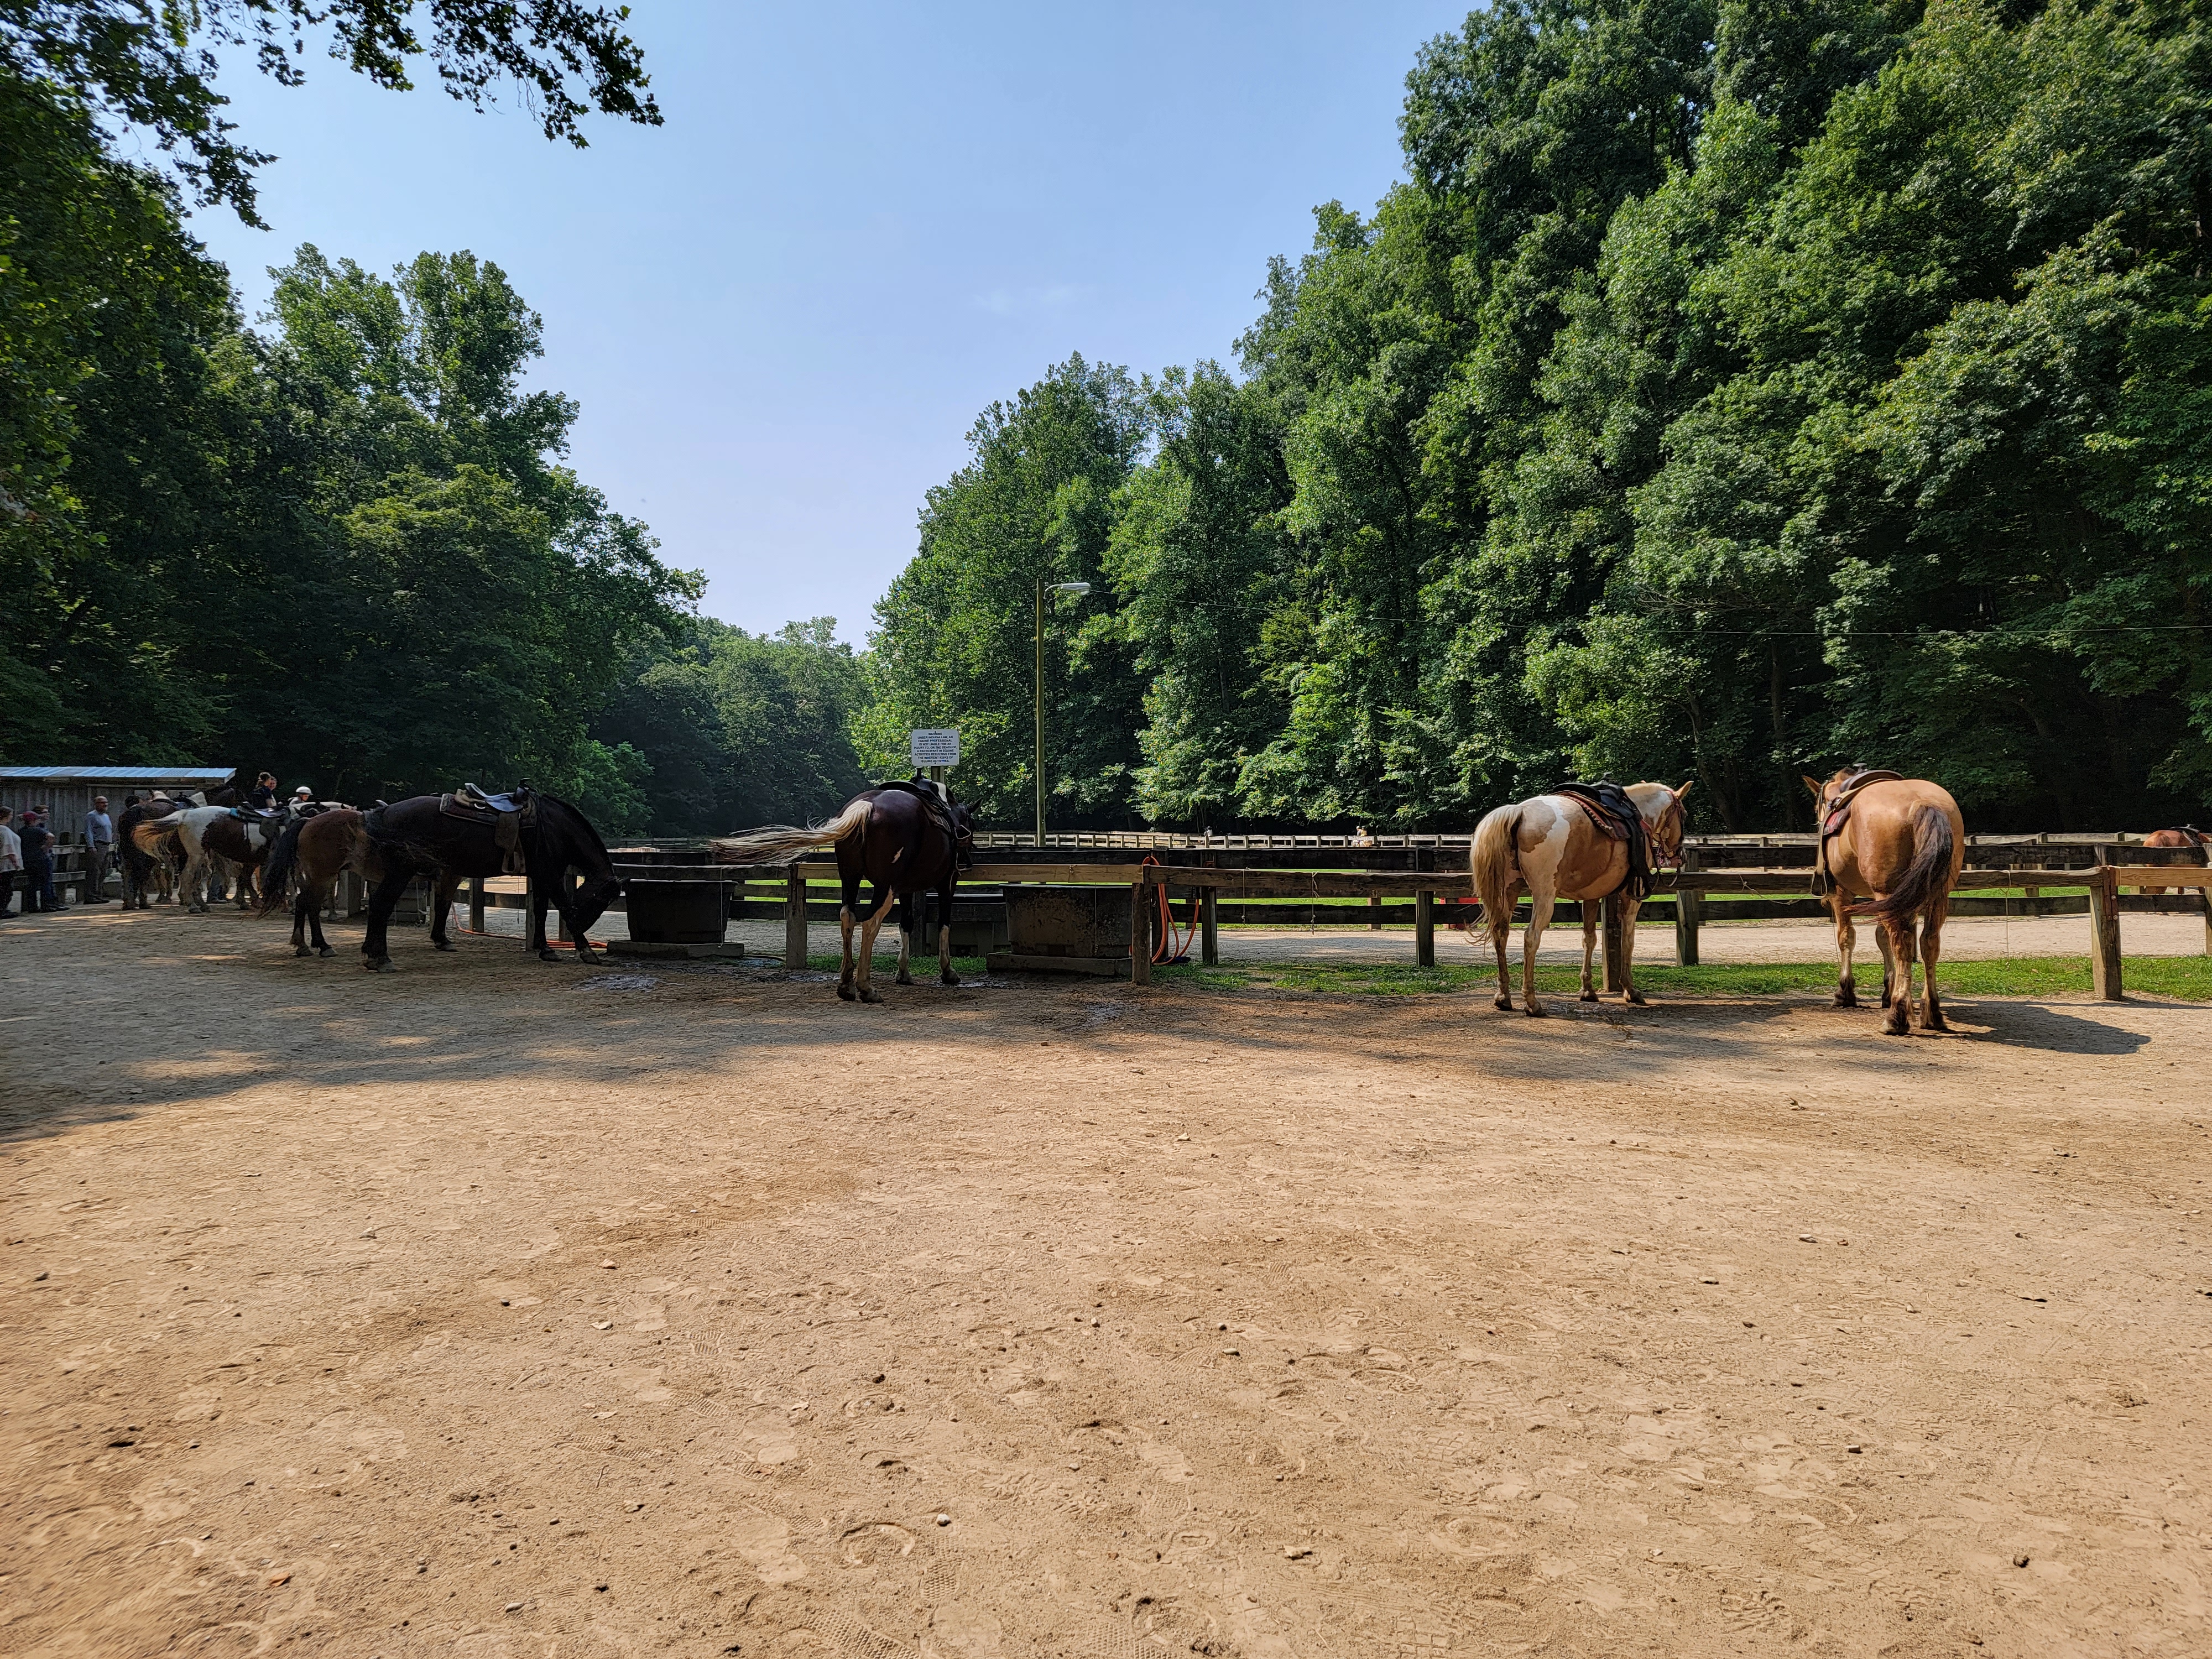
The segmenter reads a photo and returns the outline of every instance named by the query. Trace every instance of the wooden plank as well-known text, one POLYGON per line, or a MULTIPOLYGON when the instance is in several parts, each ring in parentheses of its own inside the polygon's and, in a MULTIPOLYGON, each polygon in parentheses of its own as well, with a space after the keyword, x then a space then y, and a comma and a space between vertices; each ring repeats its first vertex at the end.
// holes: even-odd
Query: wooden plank
POLYGON ((2100 878, 2090 886, 2092 940, 2093 994, 2102 1001, 2124 1000, 2120 927, 2118 918, 2117 872, 2110 867, 2098 872, 2100 878))
POLYGON ((1472 895, 1472 878, 1467 872, 1306 872, 1147 866, 1143 878, 1155 886, 1212 888, 1228 897, 1357 898, 1372 896, 1404 896, 1427 891, 1461 896, 1472 895))
MULTIPOLYGON (((1133 884, 1143 880, 1145 866, 1133 864, 992 863, 981 863, 960 872, 961 885, 979 884, 1002 885, 1026 883, 1118 885, 1133 884)), ((836 864, 826 861, 805 861, 788 866, 806 879, 825 881, 838 880, 836 864)))
POLYGON ((2212 889, 2212 871, 2201 866, 2110 866, 2105 871, 2115 885, 2128 887, 2162 886, 2168 888, 2212 889))

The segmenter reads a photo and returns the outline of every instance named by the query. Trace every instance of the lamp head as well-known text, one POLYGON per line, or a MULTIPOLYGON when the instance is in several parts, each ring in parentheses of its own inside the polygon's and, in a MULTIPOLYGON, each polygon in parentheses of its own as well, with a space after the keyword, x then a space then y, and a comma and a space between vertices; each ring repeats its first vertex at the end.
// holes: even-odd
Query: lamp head
POLYGON ((1079 596, 1085 594, 1091 590, 1091 583, 1080 581, 1075 581, 1053 585, 1048 591, 1057 593, 1066 593, 1079 596))

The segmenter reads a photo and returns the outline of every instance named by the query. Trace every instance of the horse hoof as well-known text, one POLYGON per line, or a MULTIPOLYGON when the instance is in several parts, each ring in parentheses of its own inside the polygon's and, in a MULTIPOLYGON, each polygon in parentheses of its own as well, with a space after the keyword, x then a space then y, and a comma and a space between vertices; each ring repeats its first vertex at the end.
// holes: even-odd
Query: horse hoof
POLYGON ((1646 998, 1639 992, 1632 990, 1625 993, 1624 1002, 1628 1005, 1636 1006, 1646 1006, 1646 998))
POLYGON ((860 1000, 857 993, 850 985, 841 983, 836 990, 840 999, 849 1002, 860 1000))
POLYGON ((1514 1005, 1509 996, 1498 995, 1493 999, 1493 1007, 1499 1011, 1507 1012, 1513 1012, 1514 1005))
POLYGON ((434 949, 442 952, 456 951, 457 945, 449 940, 434 940, 434 949))
POLYGON ((1932 1015, 1923 1022, 1923 1029, 1927 1030, 1948 1032, 1953 1030, 1941 1012, 1932 1015))
POLYGON ((1526 1004, 1523 1012, 1529 1018, 1544 1018, 1547 1011, 1543 1006, 1537 1002, 1531 1000, 1526 1004))
POLYGON ((307 957, 313 954, 309 947, 303 945, 295 947, 295 957, 307 957))
POLYGON ((957 987, 963 982, 959 975, 948 970, 940 974, 940 984, 948 987, 957 987))
POLYGON ((1599 1000, 1598 994, 1594 990, 1583 990, 1580 994, 1578 1000, 1585 1003, 1596 1003, 1599 1000))
POLYGON ((895 984, 901 986, 911 986, 915 982, 909 975, 903 972, 895 977, 895 984))
POLYGON ((1850 989, 1838 989, 1834 994, 1832 1006, 1838 1008, 1854 1008, 1860 1006, 1855 992, 1850 989))
POLYGON ((363 964, 367 971, 380 973, 390 973, 397 971, 395 964, 386 957, 370 960, 363 964))
POLYGON ((327 958, 336 956, 335 948, 326 945, 318 948, 317 953, 319 957, 327 958))
POLYGON ((861 1002, 870 1004, 880 1004, 884 1000, 871 988, 863 989, 859 994, 859 999, 861 1002))
POLYGON ((1900 1006, 1896 1016, 1883 1022, 1886 1034, 1893 1036, 1910 1036, 1909 1021, 1905 1018, 1900 1006))

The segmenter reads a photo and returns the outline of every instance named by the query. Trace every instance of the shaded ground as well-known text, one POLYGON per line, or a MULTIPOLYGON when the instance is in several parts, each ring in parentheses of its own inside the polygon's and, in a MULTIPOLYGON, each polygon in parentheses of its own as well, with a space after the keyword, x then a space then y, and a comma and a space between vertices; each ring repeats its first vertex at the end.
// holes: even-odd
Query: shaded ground
POLYGON ((0 963, 8 1204, 0 1261, 0 1650, 38 1654, 787 1655, 2194 1654, 2212 1649, 2203 1358, 2212 1332, 2204 1195, 2212 1012, 2165 1003, 1954 1002, 1955 1037, 1894 1040, 1808 997, 1563 1007, 1549 1022, 1494 1014, 1476 994, 1391 1000, 1103 986, 893 989, 881 1008, 738 971, 542 965, 502 940, 438 957, 403 939, 398 975, 368 977, 350 960, 294 962, 272 923, 109 911, 10 924, 0 963))

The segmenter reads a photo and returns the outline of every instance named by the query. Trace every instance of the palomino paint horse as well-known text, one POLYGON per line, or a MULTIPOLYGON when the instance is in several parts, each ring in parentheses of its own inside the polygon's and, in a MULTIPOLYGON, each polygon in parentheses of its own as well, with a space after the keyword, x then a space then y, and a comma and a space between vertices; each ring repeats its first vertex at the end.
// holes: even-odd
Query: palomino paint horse
POLYGON ((205 895, 210 872, 225 885, 234 887, 237 908, 247 908, 255 874, 267 858, 283 824, 281 819, 240 819, 228 806, 212 805, 182 808, 168 815, 135 824, 131 833, 136 848, 149 858, 164 855, 173 847, 182 854, 181 885, 188 908, 196 914, 207 911, 205 895))
MULTIPOLYGON (((1623 890, 1630 873, 1629 844, 1609 838, 1593 823, 1577 799, 1549 793, 1492 810, 1476 828, 1470 855, 1474 883, 1497 957, 1499 987, 1494 1006, 1508 1012, 1513 1007, 1507 947, 1518 893, 1525 888, 1531 896, 1531 915, 1524 933, 1522 988, 1525 1012, 1537 1017, 1546 1012, 1535 992, 1535 967, 1540 941, 1559 898, 1582 901, 1583 945, 1580 999, 1597 1000, 1591 969, 1601 900, 1619 891, 1623 895, 1624 1001, 1640 1005, 1645 999, 1632 986, 1632 960, 1639 896, 1623 890)), ((1643 823, 1654 866, 1679 861, 1684 830, 1683 798, 1692 787, 1638 782, 1624 787, 1643 823)))
POLYGON ((1884 1029, 1891 1035, 1909 1034, 1912 968, 1916 954, 1925 967, 1923 1030, 1948 1030, 1935 978, 1951 890, 1963 863, 1966 837, 1960 809, 1948 793, 1931 781, 1845 768, 1824 782, 1806 775, 1802 780, 1816 799, 1820 837, 1816 863, 1835 921, 1840 967, 1835 1006, 1856 1006, 1854 972, 1855 916, 1875 921, 1885 967, 1881 1003, 1890 1012, 1884 1029), (1917 952, 1913 922, 1921 920, 1917 952))
POLYGON ((815 847, 836 846, 842 887, 841 913, 842 957, 838 995, 845 1000, 881 1001, 871 981, 875 938, 894 901, 902 902, 897 985, 910 985, 908 959, 916 912, 904 904, 909 896, 934 890, 939 894, 940 983, 960 984, 950 959, 953 896, 963 853, 972 836, 972 817, 968 805, 947 802, 933 804, 915 784, 892 783, 861 793, 835 817, 812 829, 772 825, 713 842, 721 862, 754 864, 781 860, 815 847), (872 907, 861 921, 862 940, 856 969, 853 938, 861 881, 873 884, 872 907))
MULTIPOLYGON (((390 918, 409 882, 420 874, 433 877, 431 939, 435 950, 454 950, 447 928, 454 894, 464 879, 503 874, 506 857, 491 821, 457 818, 442 811, 441 795, 408 798, 365 812, 344 807, 288 825, 264 869, 263 915, 293 895, 295 955, 307 956, 309 930, 316 953, 334 955, 322 932, 320 913, 338 874, 350 868, 372 885, 363 952, 369 970, 393 972, 386 940, 390 918)), ((545 918, 549 905, 558 908, 580 962, 596 959, 586 934, 623 887, 599 836, 577 808, 548 793, 528 793, 536 816, 520 830, 520 845, 530 878, 532 900, 526 943, 548 962, 562 960, 545 940, 545 918), (573 894, 565 878, 572 869, 584 878, 573 894)))

